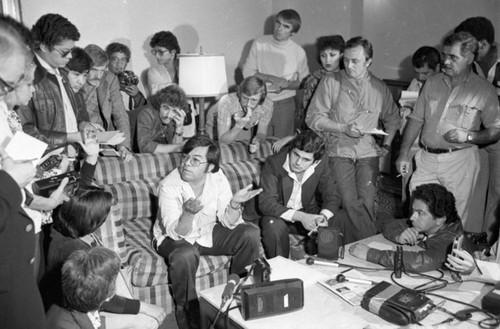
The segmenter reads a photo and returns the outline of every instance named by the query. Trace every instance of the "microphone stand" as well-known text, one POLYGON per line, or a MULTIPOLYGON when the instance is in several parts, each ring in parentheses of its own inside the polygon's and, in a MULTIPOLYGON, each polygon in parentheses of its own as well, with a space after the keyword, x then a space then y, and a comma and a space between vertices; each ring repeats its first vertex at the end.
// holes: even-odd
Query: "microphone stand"
POLYGON ((241 289, 241 287, 247 280, 253 271, 254 267, 255 267, 255 263, 254 262, 243 280, 239 282, 239 284, 235 287, 235 291, 229 300, 224 303, 223 302, 221 306, 218 310, 216 316, 214 320, 210 326, 209 329, 214 329, 219 317, 221 313, 224 313, 228 311, 230 306, 234 299, 234 295, 239 293, 241 289))

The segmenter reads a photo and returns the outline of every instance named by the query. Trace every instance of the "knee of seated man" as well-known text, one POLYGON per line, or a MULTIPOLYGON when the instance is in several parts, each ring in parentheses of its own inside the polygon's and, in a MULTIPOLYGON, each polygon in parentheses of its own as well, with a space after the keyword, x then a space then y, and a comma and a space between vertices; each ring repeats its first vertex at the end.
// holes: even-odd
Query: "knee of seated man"
POLYGON ((190 245, 188 246, 184 246, 176 248, 173 252, 170 253, 169 258, 169 262, 170 264, 177 263, 186 263, 190 262, 194 260, 195 261, 199 259, 199 253, 197 249, 190 245))

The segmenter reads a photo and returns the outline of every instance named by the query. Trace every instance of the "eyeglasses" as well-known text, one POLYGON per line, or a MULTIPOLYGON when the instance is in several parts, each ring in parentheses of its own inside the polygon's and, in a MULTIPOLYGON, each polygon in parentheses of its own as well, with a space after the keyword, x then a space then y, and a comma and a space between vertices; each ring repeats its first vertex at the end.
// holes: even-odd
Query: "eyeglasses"
POLYGON ((69 50, 63 51, 56 48, 53 48, 53 50, 57 51, 60 55, 62 58, 66 58, 73 50, 75 48, 73 48, 69 50))
POLYGON ((197 158, 194 158, 187 154, 182 154, 182 155, 181 159, 182 163, 187 164, 189 160, 189 164, 194 167, 198 167, 202 164, 204 163, 208 163, 208 161, 201 161, 197 158))
POLYGON ((12 85, 8 83, 0 77, 0 95, 3 96, 15 90, 24 79, 25 78, 25 74, 22 74, 19 80, 13 85, 12 85))
POLYGON ((164 54, 170 52, 170 50, 164 50, 156 49, 152 49, 151 52, 152 55, 155 56, 158 54, 160 56, 164 56, 164 54))

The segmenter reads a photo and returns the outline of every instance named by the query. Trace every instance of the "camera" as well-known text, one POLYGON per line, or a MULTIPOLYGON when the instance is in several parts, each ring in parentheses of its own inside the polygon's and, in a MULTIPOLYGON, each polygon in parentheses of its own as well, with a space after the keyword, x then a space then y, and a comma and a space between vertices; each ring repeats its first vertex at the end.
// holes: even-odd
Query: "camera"
POLYGON ((254 283, 258 283, 269 282, 270 280, 271 272, 271 268, 269 264, 266 259, 262 257, 256 260, 253 267, 253 277, 254 283))
POLYGON ((125 71, 118 73, 118 77, 120 85, 129 86, 133 85, 137 85, 139 82, 139 80, 137 76, 131 71, 125 71))
POLYGON ((34 193, 41 196, 45 197, 49 197, 52 192, 58 188, 62 180, 67 177, 69 181, 64 190, 65 194, 71 196, 79 186, 80 174, 75 171, 70 171, 65 173, 48 178, 39 180, 34 182, 32 186, 34 193))

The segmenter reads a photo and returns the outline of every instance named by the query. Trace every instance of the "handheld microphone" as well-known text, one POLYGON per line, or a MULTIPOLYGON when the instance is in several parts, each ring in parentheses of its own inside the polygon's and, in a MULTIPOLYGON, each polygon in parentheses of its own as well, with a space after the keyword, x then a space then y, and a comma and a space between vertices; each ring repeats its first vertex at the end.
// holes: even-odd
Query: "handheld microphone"
POLYGON ((316 260, 311 257, 309 257, 306 259, 306 263, 309 265, 314 265, 312 264, 327 266, 335 267, 339 267, 339 264, 337 263, 324 261, 316 260))
POLYGON ((355 278, 347 277, 342 274, 338 274, 340 275, 337 275, 336 280, 339 282, 344 282, 346 281, 354 283, 363 284, 373 285, 374 283, 373 281, 369 280, 355 278))
POLYGON ((222 305, 232 298, 233 297, 233 293, 235 286, 239 283, 240 279, 238 275, 236 274, 231 274, 228 279, 228 283, 226 285, 222 294, 222 305))

